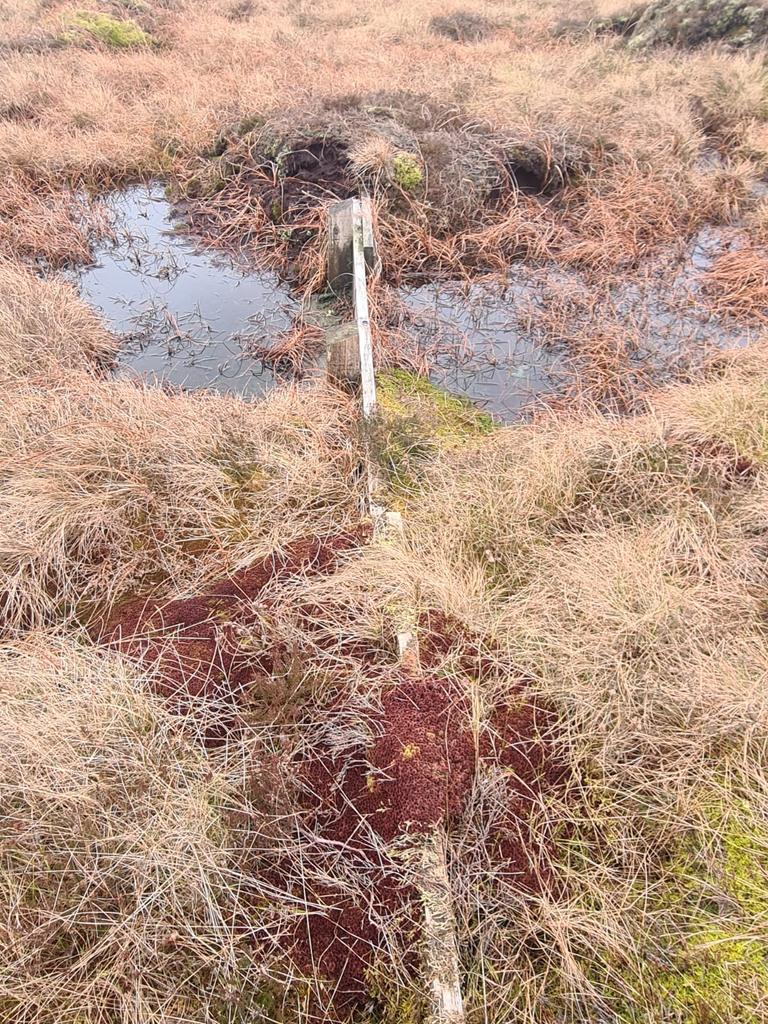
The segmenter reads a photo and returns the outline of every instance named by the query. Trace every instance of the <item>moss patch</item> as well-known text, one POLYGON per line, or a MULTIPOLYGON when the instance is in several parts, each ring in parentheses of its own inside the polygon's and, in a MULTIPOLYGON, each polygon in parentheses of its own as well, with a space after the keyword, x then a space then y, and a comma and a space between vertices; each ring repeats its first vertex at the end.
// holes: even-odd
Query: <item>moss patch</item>
POLYGON ((410 153, 400 152, 393 159, 393 174, 395 182, 405 191, 414 192, 420 187, 423 181, 423 173, 417 158, 410 153))
POLYGON ((76 11, 70 16, 69 25, 75 30, 84 33, 107 46, 117 49, 128 49, 152 46, 155 42, 154 38, 132 21, 117 19, 107 14, 87 11, 76 11))
MULTIPOLYGON (((668 864, 667 881, 659 891, 661 957, 649 957, 644 973, 644 986, 667 1020, 668 1013, 678 1024, 704 1024, 708 1022, 733 1022, 754 1024, 763 1019, 761 1009, 768 994, 768 947, 765 936, 768 925, 768 837, 745 800, 730 806, 713 808, 708 815, 711 828, 688 838, 677 857, 668 864)), ((658 1020, 657 1009, 651 1009, 645 1020, 658 1020)))
POLYGON ((491 416, 478 409, 467 399, 444 391, 425 378, 404 370, 396 369, 377 374, 377 414, 372 429, 372 447, 394 492, 406 493, 416 489, 428 462, 440 451, 490 433, 495 428, 491 416))

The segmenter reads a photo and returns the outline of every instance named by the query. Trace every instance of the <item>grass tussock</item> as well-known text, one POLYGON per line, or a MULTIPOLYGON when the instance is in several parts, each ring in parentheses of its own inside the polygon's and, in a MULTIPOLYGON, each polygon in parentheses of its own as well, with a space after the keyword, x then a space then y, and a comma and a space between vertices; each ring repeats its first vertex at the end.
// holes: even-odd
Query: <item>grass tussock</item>
POLYGON ((49 380, 63 369, 86 371, 108 364, 117 351, 117 341, 90 307, 80 300, 71 284, 52 279, 43 281, 21 265, 0 264, 0 379, 9 382, 25 377, 49 380))
MULTIPOLYGON (((140 33, 161 34, 164 50, 141 46, 40 49, 21 45, 31 32, 55 32, 62 12, 9 7, 1 27, 10 52, 0 71, 0 161, 22 174, 28 190, 83 182, 98 190, 139 177, 164 176, 183 195, 197 197, 197 226, 210 242, 243 248, 311 281, 325 204, 351 191, 372 191, 378 202, 386 272, 392 279, 424 270, 451 275, 504 270, 521 255, 614 271, 636 262, 707 221, 728 220, 751 207, 750 185, 766 167, 765 71, 759 58, 749 52, 726 55, 715 50, 637 55, 610 35, 573 40, 553 32, 563 12, 558 5, 521 4, 503 21, 492 2, 447 11, 429 0, 364 13, 339 0, 312 11, 271 0, 249 6, 191 1, 182 10, 168 5, 70 13, 75 17, 135 22, 140 33), (335 145, 342 162, 295 208, 295 190, 307 195, 290 154, 306 154, 318 140, 335 145), (729 162, 725 171, 709 158, 714 152, 729 162)), ((20 256, 35 251, 19 244, 20 256)))
POLYGON ((40 264, 50 268, 59 268, 74 264, 85 264, 91 261, 93 240, 106 234, 108 230, 103 210, 99 203, 91 201, 84 195, 75 193, 68 189, 49 185, 35 185, 26 174, 10 170, 0 184, 0 211, 3 215, 0 224, 0 255, 9 260, 40 264))
POLYGON ((723 253, 717 257, 710 269, 702 275, 702 286, 708 302, 719 315, 730 316, 744 321, 763 324, 768 321, 768 257, 763 250, 750 246, 723 253))
MULTIPOLYGON (((1 652, 0 681, 17 695, 4 705, 9 736, 5 774, 26 787, 10 794, 26 823, 39 813, 34 785, 52 801, 50 775, 61 761, 60 788, 78 795, 78 815, 47 806, 34 835, 51 862, 107 820, 99 781, 86 801, 67 773, 92 780, 78 759, 109 748, 97 771, 124 778, 135 731, 114 688, 141 706, 142 772, 154 772, 154 749, 165 765, 184 755, 163 808, 151 890, 174 902, 171 910, 151 900, 122 924, 121 941, 143 979, 104 989, 116 964, 112 878, 134 891, 146 874, 133 842, 146 842, 145 816, 157 790, 139 773, 142 798, 116 808, 132 871, 66 859, 76 879, 40 908, 26 886, 24 912, 50 913, 78 939, 76 949, 51 926, 58 953, 22 976, 11 957, 3 996, 27 1007, 30 1020, 128 1018, 128 1004, 163 1022, 177 1019, 168 960, 184 970, 187 1018, 213 1022, 223 975, 237 1007, 245 980, 258 993, 248 940, 236 956, 226 951, 241 931, 276 943, 282 956, 259 953, 263 976, 288 987, 289 1002, 339 1020, 352 1011, 329 994, 344 973, 333 944, 307 952, 284 941, 290 907, 313 906, 309 935, 318 941, 338 902, 356 956, 355 1005, 372 994, 378 1014, 421 999, 420 979, 403 952, 420 919, 417 905, 376 895, 418 884, 406 837, 384 845, 372 818, 338 819, 358 837, 338 846, 313 808, 302 767, 332 756, 334 778, 357 777, 377 746, 377 707, 392 690, 399 619, 415 620, 424 672, 449 684, 474 763, 471 794, 448 821, 448 855, 468 1013, 494 1021, 540 1021, 543 1004, 566 1016, 630 1013, 645 1024, 673 1015, 692 1023, 703 1004, 713 1021, 752 1021, 764 999, 768 901, 765 765, 768 748, 764 589, 768 428, 766 347, 757 345, 738 358, 721 359, 705 380, 654 394, 640 417, 553 414, 530 426, 499 429, 400 373, 382 387, 405 435, 410 485, 400 489, 406 531, 238 604, 259 669, 243 718, 259 743, 202 753, 123 665, 62 640, 16 639, 1 652), (226 856, 252 833, 220 839, 218 808, 240 798, 230 790, 212 800, 213 844, 190 856, 189 826, 161 831, 167 815, 197 820, 199 802, 176 813, 176 787, 191 788, 208 815, 208 787, 254 777, 251 759, 286 782, 286 807, 260 806, 256 844, 273 868, 251 866, 243 887, 226 856), (221 921, 220 870, 241 896, 257 886, 258 898, 221 921), (174 923, 195 893, 204 875, 208 893, 184 931, 174 923), (169 842, 186 865, 159 886, 169 842), (142 917, 156 906, 164 913, 162 929, 142 917), (412 452, 420 429, 429 451, 412 452), (90 929, 94 905, 106 927, 90 929)), ((66 618, 80 599, 107 606, 121 593, 148 592, 158 571, 161 593, 194 592, 290 537, 328 532, 355 518, 353 495, 339 484, 353 469, 337 396, 280 391, 258 406, 212 396, 181 396, 88 378, 87 390, 19 388, 27 403, 4 428, 16 447, 4 470, 6 623, 14 627, 66 618)), ((22 844, 25 859, 11 859, 2 877, 15 894, 28 877, 32 849, 22 844)), ((37 931, 14 934, 13 957, 27 957, 37 931)), ((419 747, 409 743, 406 722, 401 763, 418 768, 419 747)))
POLYGON ((318 388, 281 390, 257 405, 206 394, 173 394, 130 382, 98 381, 80 374, 60 381, 58 387, 24 380, 8 385, 0 425, 1 524, 0 589, 6 630, 107 610, 116 599, 156 588, 174 591, 202 574, 261 556, 299 536, 333 532, 356 517, 356 493, 351 471, 354 458, 347 441, 350 410, 342 396, 318 388))
POLYGON ((230 1012, 254 1012, 270 950, 263 941, 264 927, 278 917, 278 908, 253 910, 261 895, 253 875, 242 873, 235 820, 246 820, 251 810, 241 774, 248 756, 205 753, 191 724, 175 718, 128 663, 70 640, 31 636, 0 651, 1 719, 6 740, 0 759, 3 783, 0 801, 0 927, 3 937, 0 959, 0 1006, 3 1018, 23 1024, 82 1024, 100 1021, 213 1021, 230 1012))
MULTIPOLYGON (((716 257, 696 284, 717 314, 761 323, 766 318, 765 205, 756 186, 768 166, 766 75, 761 54, 655 49, 644 55, 615 36, 556 32, 564 5, 478 3, 453 10, 432 0, 362 9, 353 0, 104 4, 102 11, 0 0, 0 378, 0 693, 0 1017, 12 1024, 73 1024, 422 1019, 420 875, 410 808, 446 826, 448 866, 469 1022, 606 1020, 648 1024, 753 1024, 764 1017, 768 977, 768 719, 765 586, 768 474, 768 350, 763 342, 712 364, 696 381, 637 397, 657 374, 647 355, 657 325, 634 314, 654 273, 687 274, 682 262, 653 263, 662 251, 684 253, 703 225, 738 224, 747 242, 716 257), (351 399, 323 385, 280 387, 260 401, 178 392, 98 375, 115 342, 65 283, 38 279, 24 266, 85 262, 101 220, 90 195, 117 184, 160 176, 184 199, 199 234, 277 268, 309 291, 323 289, 328 203, 365 190, 372 195, 383 265, 370 297, 381 397, 378 420, 363 438, 351 399), (388 286, 440 276, 507 275, 518 259, 557 270, 524 311, 527 332, 591 367, 563 404, 509 429, 405 370, 427 362, 388 286), (359 544, 362 452, 378 457, 405 524, 383 542, 359 544), (83 638, 118 612, 162 635, 126 638, 125 660, 83 638), (193 721, 159 699, 163 658, 195 708, 193 721), (398 632, 416 633, 407 672, 398 660, 398 632), (76 39, 60 39, 61 19, 79 19, 76 39), (327 541, 340 557, 310 559, 327 541)), ((297 368, 320 339, 303 323, 260 355, 297 368)), ((616 3, 586 4, 584 15, 616 13, 616 3)))

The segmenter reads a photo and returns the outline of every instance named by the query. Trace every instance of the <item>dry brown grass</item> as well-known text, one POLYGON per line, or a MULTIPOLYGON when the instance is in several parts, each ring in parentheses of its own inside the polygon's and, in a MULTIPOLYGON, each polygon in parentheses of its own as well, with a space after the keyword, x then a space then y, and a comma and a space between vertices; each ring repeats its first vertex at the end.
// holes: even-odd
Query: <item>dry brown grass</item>
POLYGON ((108 365, 117 351, 117 341, 106 329, 99 317, 77 296, 73 286, 58 280, 41 280, 24 267, 11 263, 0 263, 0 379, 8 383, 21 377, 32 377, 44 382, 64 370, 85 371, 108 365))
POLYGON ((703 289, 708 301, 717 314, 749 322, 768 323, 768 257, 764 250, 749 246, 721 254, 702 276, 703 289))
POLYGON ((343 579, 347 596, 363 592, 362 608, 408 607, 419 613, 438 608, 458 622, 440 671, 461 676, 467 655, 484 659, 474 696, 479 732, 493 728, 493 709, 516 699, 520 680, 557 714, 548 724, 573 770, 567 794, 533 808, 541 843, 551 851, 563 889, 528 896, 487 859, 483 842, 500 812, 492 759, 478 781, 477 800, 451 834, 453 880, 471 1011, 492 1021, 541 1020, 542 1005, 558 1006, 567 1019, 629 1011, 635 1020, 659 1021, 671 1013, 692 1021, 701 1005, 715 1022, 754 1020, 765 1000, 765 966, 759 951, 768 936, 766 797, 768 730, 763 594, 765 576, 766 371, 768 354, 764 345, 743 360, 724 365, 709 381, 658 393, 645 416, 619 422, 595 416, 513 428, 446 456, 433 467, 427 487, 408 504, 403 542, 372 549, 343 579))
MULTIPOLYGON (((0 267, 0 608, 2 612, 0 796, 0 1017, 10 1024, 134 1024, 306 1018, 305 987, 278 971, 263 937, 279 942, 286 917, 311 910, 235 867, 234 852, 272 854, 274 838, 294 896, 308 880, 324 893, 341 891, 372 915, 370 878, 350 850, 332 847, 303 820, 248 804, 254 764, 286 766, 286 779, 317 744, 359 759, 381 679, 397 661, 395 630, 401 618, 438 610, 456 620, 436 673, 467 688, 481 766, 464 817, 450 823, 449 860, 470 1021, 631 1020, 639 1024, 753 1024, 765 1016, 768 921, 768 717, 764 603, 768 478, 768 356, 764 345, 720 362, 702 381, 649 396, 639 417, 619 419, 582 408, 612 398, 614 409, 637 404, 639 329, 586 302, 552 302, 541 330, 571 338, 574 353, 593 364, 578 414, 561 411, 446 451, 432 443, 423 480, 409 490, 405 533, 350 555, 335 573, 273 589, 264 642, 291 654, 271 680, 308 696, 295 724, 277 706, 251 743, 204 753, 196 731, 149 696, 150 676, 93 650, 75 629, 135 593, 185 594, 302 536, 332 533, 358 522, 360 442, 350 401, 325 387, 279 389, 259 403, 100 379, 91 371, 114 343, 66 285, 36 280, 9 260, 0 267), (520 683, 552 712, 541 724, 569 767, 567 789, 539 796, 515 823, 556 873, 559 885, 526 892, 488 852, 487 837, 508 812, 493 715, 521 698, 520 683), (251 1004, 268 974, 282 984, 277 1003, 251 1004), (246 834, 232 834, 229 810, 245 814, 246 834), (38 633, 56 625, 66 638, 38 633)), ((394 187, 394 154, 381 136, 361 138, 352 163, 376 190, 378 228, 390 274, 505 272, 514 259, 551 260, 592 273, 602 286, 708 223, 746 217, 757 244, 765 217, 751 187, 768 165, 764 67, 760 57, 716 53, 629 55, 615 39, 554 37, 563 3, 471 4, 489 30, 459 41, 430 30, 431 19, 457 13, 434 0, 362 8, 351 0, 161 3, 136 16, 163 46, 119 53, 82 38, 48 50, 74 4, 0 3, 5 59, 0 67, 0 245, 4 256, 57 264, 87 259, 95 211, 66 186, 105 187, 161 175, 180 188, 222 169, 206 155, 221 129, 248 117, 317 117, 332 100, 403 91, 444 111, 462 108, 462 131, 533 146, 551 171, 565 166, 563 153, 588 154, 579 171, 544 197, 514 193, 479 212, 471 182, 436 202, 394 187)), ((283 268, 291 257, 291 235, 258 201, 249 169, 201 200, 202 231, 283 268)), ((705 283, 720 311, 762 317, 766 274, 758 244, 717 259, 705 283)), ((294 278, 309 289, 322 285, 324 202, 294 228, 310 232, 294 278)), ((410 971, 393 921, 376 958, 375 993, 396 994, 410 971)), ((404 341, 385 289, 372 293, 378 351, 393 362, 404 341)), ((386 871, 413 881, 398 843, 374 849, 386 871)), ((284 340, 282 355, 294 356, 308 340, 306 328, 284 340)))
POLYGON ((178 720, 149 692, 148 678, 117 657, 99 652, 76 640, 31 635, 0 650, 0 716, 5 740, 0 758, 0 837, 0 1018, 22 1024, 83 1024, 87 1022, 214 1021, 231 1012, 253 1012, 276 949, 264 939, 270 926, 278 935, 280 917, 288 907, 273 899, 268 906, 255 875, 241 870, 245 846, 235 821, 256 821, 246 781, 250 756, 248 750, 203 751, 193 723, 178 720))
POLYGON ((57 268, 72 263, 90 263, 92 241, 108 231, 104 215, 98 203, 90 201, 85 195, 73 193, 69 188, 33 183, 26 174, 11 171, 4 175, 0 189, 0 254, 9 258, 41 262, 47 266, 57 268))
POLYGON ((357 518, 356 493, 351 471, 357 457, 349 439, 350 405, 340 394, 318 388, 286 388, 255 404, 208 394, 173 394, 128 382, 98 381, 83 374, 51 381, 8 383, 0 423, 0 474, 3 480, 0 516, 0 589, 6 630, 105 611, 115 599, 149 589, 178 590, 203 574, 257 558, 297 537, 332 532, 357 518))
POLYGON ((302 373, 308 362, 325 351, 325 333, 319 326, 299 321, 288 330, 282 333, 270 343, 248 343, 248 352, 281 372, 301 377, 302 373))
MULTIPOLYGON (((0 163, 27 176, 31 205, 35 189, 85 181, 101 189, 140 176, 165 176, 182 183, 200 170, 200 156, 221 131, 247 118, 316 115, 331 101, 402 94, 464 112, 468 123, 511 145, 533 145, 546 158, 578 151, 587 154, 594 170, 563 193, 563 205, 534 202, 485 213, 479 234, 476 207, 466 210, 473 223, 438 229, 446 202, 389 218, 385 230, 393 268, 404 254, 452 274, 485 259, 498 268, 519 254, 550 255, 607 269, 636 260, 706 220, 728 218, 749 203, 748 184, 766 164, 764 71, 758 58, 747 55, 658 53, 647 59, 626 53, 615 39, 553 37, 552 31, 565 11, 561 4, 520 4, 510 17, 500 17, 496 3, 473 3, 471 13, 496 27, 475 41, 461 42, 433 33, 430 19, 455 13, 430 0, 362 12, 342 0, 306 5, 274 0, 237 10, 228 0, 213 4, 190 1, 180 7, 153 5, 135 18, 160 22, 163 49, 120 52, 70 45, 40 53, 23 41, 31 32, 56 33, 72 5, 8 7, 1 31, 17 47, 0 72, 0 163), (726 185, 717 167, 701 167, 701 156, 721 145, 737 160, 726 185)), ((221 244, 238 243, 255 229, 271 236, 255 240, 254 252, 279 246, 281 232, 264 223, 264 213, 247 188, 224 205, 214 195, 208 205, 221 244)), ((391 157, 384 138, 361 136, 352 154, 360 167, 391 180, 391 157)), ((21 254, 30 255, 35 247, 12 240, 21 254)), ((462 200, 455 188, 451 203, 462 200)))
MULTIPOLYGON (((559 416, 494 433, 434 458, 422 488, 408 498, 405 535, 352 554, 335 572, 271 590, 265 636, 293 650, 289 681, 314 695, 296 730, 278 707, 257 727, 258 748, 226 750, 228 770, 251 779, 247 757, 278 751, 289 780, 299 759, 326 743, 355 759, 379 688, 361 669, 360 650, 384 673, 395 663, 394 628, 401 610, 453 615, 455 624, 436 671, 470 689, 471 719, 482 755, 473 797, 449 831, 449 854, 469 1019, 541 1021, 542 1004, 586 1019, 628 1007, 638 1020, 689 1019, 704 1004, 715 1022, 754 1020, 766 992, 760 951, 768 926, 765 873, 768 724, 763 596, 768 417, 765 345, 721 361, 704 381, 655 394, 641 417, 559 416), (520 698, 520 680, 555 715, 540 723, 570 767, 569 785, 519 811, 519 827, 557 873, 558 886, 527 892, 488 853, 487 834, 506 816, 505 770, 496 760, 495 712, 520 698)), ((179 590, 292 536, 351 520, 352 495, 337 482, 351 471, 337 395, 321 417, 323 394, 278 393, 260 406, 209 396, 176 396, 88 379, 88 390, 21 388, 28 404, 5 426, 18 454, 5 468, 5 514, 27 546, 11 553, 12 622, 65 616, 75 596, 103 602, 156 569, 179 590)), ((151 879, 173 875, 143 911, 124 920, 109 859, 67 861, 73 882, 45 906, 52 931, 13 933, 2 991, 10 1020, 99 1019, 173 1021, 180 1011, 169 995, 167 928, 187 985, 186 1020, 215 1021, 222 978, 235 991, 281 973, 276 959, 231 959, 232 917, 222 922, 220 878, 246 893, 273 877, 252 870, 243 882, 217 859, 231 850, 230 841, 194 833, 204 853, 189 857, 190 830, 173 826, 161 831, 151 879), (58 958, 38 959, 22 987, 16 958, 40 949, 41 935, 59 941, 58 958), (142 981, 103 989, 117 965, 118 935, 124 957, 142 966, 142 981), (184 932, 174 922, 204 877, 208 896, 184 932), (77 953, 53 926, 71 919, 77 953), (96 934, 89 928, 95 907, 107 925, 96 934), (185 850, 185 871, 169 867, 179 849, 185 850), (145 915, 164 908, 160 926, 145 915)), ((131 858, 119 893, 142 886, 146 862, 135 853, 156 802, 153 753, 128 772, 143 743, 167 764, 169 744, 192 806, 166 796, 157 826, 196 814, 210 789, 235 778, 207 760, 202 788, 195 785, 201 754, 171 734, 177 728, 121 664, 68 643, 29 638, 4 646, 0 674, 15 698, 6 704, 5 776, 21 780, 20 764, 34 765, 10 796, 51 860, 120 816, 121 854, 131 858), (110 751, 77 816, 47 781, 56 768, 60 795, 102 742, 110 751), (140 786, 142 798, 106 810, 97 798, 115 776, 140 786), (59 802, 41 818, 38 790, 59 802), (135 707, 141 707, 141 737, 134 740, 135 707)), ((258 850, 277 857, 292 886, 328 886, 367 907, 369 879, 353 851, 330 849, 303 817, 286 839, 284 811, 256 821, 258 850)), ((376 991, 394 998, 411 987, 400 925, 375 905, 390 942, 376 952, 376 991)), ((278 937, 286 905, 274 892, 258 890, 258 912, 242 907, 237 928, 278 937)), ((375 853, 386 870, 410 882, 412 867, 396 847, 375 853)), ((18 892, 29 860, 6 863, 5 892, 18 892)))

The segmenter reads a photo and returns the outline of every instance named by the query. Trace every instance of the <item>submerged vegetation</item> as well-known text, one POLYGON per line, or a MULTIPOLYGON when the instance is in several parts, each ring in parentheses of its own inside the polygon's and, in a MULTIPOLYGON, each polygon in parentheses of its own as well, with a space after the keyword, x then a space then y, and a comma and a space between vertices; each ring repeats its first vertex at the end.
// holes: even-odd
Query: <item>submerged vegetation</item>
POLYGON ((760 4, 586 3, 476 3, 448 9, 430 0, 365 7, 347 0, 116 0, 93 7, 37 0, 0 0, 0 634, 0 1018, 8 1024, 248 1024, 320 1020, 416 1024, 430 1016, 428 854, 444 859, 467 1024, 598 1022, 654 1024, 758 1024, 768 1007, 768 660, 765 595, 768 482, 767 212, 768 106, 760 4), (345 306, 325 290, 327 208, 335 199, 371 196, 380 260, 370 288, 379 406, 364 425, 352 396, 320 380, 291 380, 256 401, 117 378, 111 372, 119 343, 65 278, 112 229, 99 199, 116 184, 161 178, 197 239, 278 271, 305 293, 304 317, 271 354, 297 366, 345 306), (420 345, 408 331, 419 314, 396 289, 434 279, 492 278, 533 345, 567 347, 579 372, 555 398, 508 426, 429 380, 441 343, 420 345), (713 356, 695 330, 687 348, 650 367, 648 352, 668 322, 713 318, 743 348, 713 356), (390 507, 385 528, 367 518, 365 466, 374 461, 374 499, 390 507), (512 282, 522 267, 533 283, 526 306, 512 282), (715 33, 713 18, 751 18, 749 39, 733 20, 715 33))

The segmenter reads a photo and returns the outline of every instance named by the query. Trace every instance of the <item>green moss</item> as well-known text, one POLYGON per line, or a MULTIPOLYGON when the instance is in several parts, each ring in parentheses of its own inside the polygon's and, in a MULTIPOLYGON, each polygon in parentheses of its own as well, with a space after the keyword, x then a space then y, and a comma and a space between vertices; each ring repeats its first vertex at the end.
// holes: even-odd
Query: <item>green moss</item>
MULTIPOLYGON (((768 832, 761 816, 744 797, 744 790, 722 778, 699 801, 700 824, 682 835, 666 852, 648 853, 647 874, 637 881, 636 919, 625 919, 626 927, 636 928, 635 942, 626 939, 626 957, 618 951, 615 943, 592 942, 581 950, 580 963, 586 977, 600 996, 600 1006, 613 1024, 757 1024, 765 1019, 764 1009, 768 991, 768 832)), ((593 832, 570 834, 560 842, 562 864, 573 878, 591 878, 592 866, 604 850, 619 848, 622 828, 613 836, 614 796, 602 789, 600 772, 585 775, 593 812, 592 821, 601 823, 593 832)), ((553 1005, 565 1004, 573 996, 567 979, 555 972, 546 994, 553 1005)), ((588 915, 611 903, 610 890, 599 891, 590 886, 582 892, 583 908, 588 915)), ((592 1019, 593 1002, 585 1001, 583 1019, 592 1019)), ((657 833, 655 847, 665 839, 657 833)))
POLYGON ((87 11, 75 11, 70 18, 70 23, 73 28, 84 32, 106 45, 118 49, 125 49, 152 46, 154 42, 153 37, 131 21, 117 19, 107 14, 87 11))
POLYGON ((417 158, 412 154, 405 152, 400 152, 394 157, 393 166, 394 179, 398 186, 405 191, 414 192, 420 187, 423 181, 423 171, 417 158))
POLYGON ((490 433, 495 427, 489 415, 475 408, 469 400, 444 391, 425 378, 404 370, 391 370, 377 374, 377 414, 371 429, 371 446, 394 493, 408 494, 417 488, 426 465, 442 450, 490 433))
POLYGON ((704 1024, 709 1021, 736 1022, 740 1024, 755 1024, 762 1019, 760 1005, 768 989, 768 962, 763 944, 755 940, 738 938, 729 929, 710 927, 689 943, 682 970, 659 975, 658 986, 664 996, 664 1001, 675 1015, 674 1019, 681 1024, 704 1024))
POLYGON ((730 816, 720 830, 723 861, 723 880, 729 898, 736 902, 744 915, 751 920, 762 918, 768 925, 768 836, 757 822, 747 801, 741 801, 738 805, 738 814, 730 816))
POLYGON ((704 1024, 711 1021, 755 1024, 762 1019, 760 1008, 768 994, 768 948, 765 941, 765 929, 768 924, 768 838, 746 801, 735 801, 727 807, 715 805, 706 812, 711 832, 688 838, 677 857, 668 864, 667 890, 660 895, 660 908, 668 924, 662 931, 668 968, 646 969, 646 980, 649 989, 679 1024, 704 1024))
POLYGON ((377 399, 380 409, 390 415, 410 416, 417 412, 430 427, 430 432, 444 440, 455 441, 491 433, 495 427, 491 415, 476 408, 469 399, 445 391, 434 384, 427 378, 402 369, 394 369, 377 374, 377 399))

